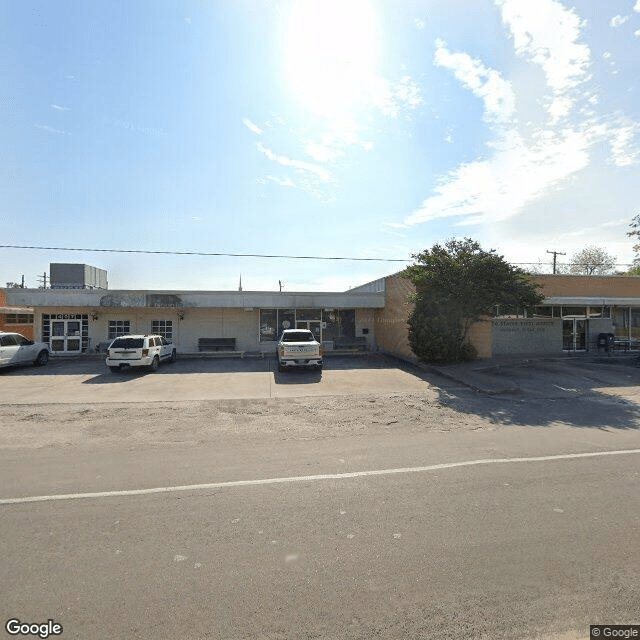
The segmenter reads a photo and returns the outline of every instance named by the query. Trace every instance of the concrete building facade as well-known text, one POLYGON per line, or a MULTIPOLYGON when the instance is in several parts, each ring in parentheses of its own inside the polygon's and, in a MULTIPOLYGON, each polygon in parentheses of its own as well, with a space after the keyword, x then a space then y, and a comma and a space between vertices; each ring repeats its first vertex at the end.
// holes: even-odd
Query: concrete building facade
MULTIPOLYGON (((158 291, 88 289, 26 289, 13 287, 0 290, 0 330, 17 331, 28 337, 47 341, 55 355, 74 354, 103 348, 114 337, 127 333, 158 333, 175 341, 178 352, 184 354, 199 353, 202 338, 233 339, 237 351, 275 352, 278 336, 284 328, 304 328, 312 330, 328 351, 342 344, 356 343, 372 351, 382 351, 407 360, 415 360, 409 346, 407 320, 413 306, 407 298, 415 291, 413 285, 398 273, 343 292, 158 291)), ((595 350, 602 334, 612 334, 611 348, 628 350, 640 348, 640 277, 620 276, 548 276, 533 277, 546 296, 540 306, 517 313, 501 309, 471 327, 469 338, 481 358, 507 354, 540 354, 595 350)))
POLYGON ((199 353, 200 339, 223 338, 235 340, 235 351, 248 351, 275 352, 278 336, 284 328, 309 328, 329 351, 338 342, 358 338, 371 350, 376 348, 373 326, 373 311, 384 306, 384 293, 343 292, 327 293, 157 291, 65 289, 4 289, 5 310, 30 309, 32 322, 22 333, 28 333, 48 343, 54 355, 74 354, 95 350, 118 335, 140 333, 157 333, 174 340, 179 354, 199 353))

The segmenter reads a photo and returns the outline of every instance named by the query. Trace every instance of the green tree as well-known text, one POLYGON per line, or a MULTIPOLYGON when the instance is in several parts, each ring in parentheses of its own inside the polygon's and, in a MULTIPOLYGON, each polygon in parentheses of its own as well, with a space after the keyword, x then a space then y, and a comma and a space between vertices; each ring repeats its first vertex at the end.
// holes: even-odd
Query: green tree
POLYGON ((476 241, 466 238, 462 240, 451 239, 442 246, 437 244, 428 250, 412 256, 416 262, 402 273, 415 285, 417 292, 410 299, 416 304, 408 320, 410 345, 415 355, 421 360, 427 362, 450 362, 472 359, 476 354, 475 349, 467 341, 468 332, 472 324, 484 316, 491 315, 498 305, 508 308, 520 308, 539 304, 543 298, 538 286, 530 281, 530 275, 508 263, 493 250, 485 252, 476 241))

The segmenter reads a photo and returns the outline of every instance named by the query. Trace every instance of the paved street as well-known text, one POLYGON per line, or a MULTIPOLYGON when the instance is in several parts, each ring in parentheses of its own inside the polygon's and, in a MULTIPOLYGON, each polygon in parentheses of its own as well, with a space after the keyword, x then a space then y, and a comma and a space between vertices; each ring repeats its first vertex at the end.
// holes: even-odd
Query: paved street
MULTIPOLYGON (((1 381, 14 384, 24 400, 13 405, 3 397, 4 422, 0 430, 1 614, 28 622, 55 621, 63 625, 63 638, 355 639, 439 638, 586 639, 590 622, 632 623, 640 620, 638 530, 640 519, 640 435, 629 411, 626 427, 509 424, 490 417, 513 406, 513 397, 483 397, 456 383, 381 362, 369 369, 360 361, 351 368, 365 379, 385 373, 378 390, 348 395, 305 395, 307 373, 298 376, 295 397, 77 404, 75 376, 88 379, 96 373, 56 364, 44 373, 58 380, 58 401, 26 403, 25 387, 44 372, 34 368, 2 375, 1 381), (399 380, 410 380, 406 387, 386 392, 399 380)), ((167 372, 129 378, 172 388, 174 374, 167 372)), ((190 377, 222 374, 189 370, 205 365, 178 363, 190 377)), ((514 401, 525 416, 526 395, 514 401)), ((604 395, 602 417, 609 407, 604 395)))

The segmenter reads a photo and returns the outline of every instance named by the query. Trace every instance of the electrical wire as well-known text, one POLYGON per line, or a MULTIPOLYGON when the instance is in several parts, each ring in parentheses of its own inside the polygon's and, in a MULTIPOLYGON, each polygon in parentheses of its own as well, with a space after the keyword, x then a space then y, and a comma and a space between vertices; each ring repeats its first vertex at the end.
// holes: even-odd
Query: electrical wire
POLYGON ((184 255, 207 256, 240 257, 278 259, 332 260, 355 261, 403 262, 410 262, 411 258, 400 259, 380 258, 366 258, 346 257, 324 256, 306 256, 284 255, 256 254, 247 254, 215 252, 173 251, 158 251, 131 249, 107 249, 85 248, 51 247, 24 246, 22 245, 0 245, 1 248, 39 250, 93 252, 118 253, 152 254, 167 255, 184 255))
MULTIPOLYGON (((87 248, 51 247, 16 245, 0 245, 0 248, 36 250, 63 251, 90 252, 117 253, 170 255, 181 255, 254 258, 275 259, 325 260, 332 261, 346 261, 411 262, 413 257, 401 259, 397 258, 376 258, 325 256, 305 256, 261 254, 250 254, 215 252, 175 251, 158 251, 135 249, 109 249, 87 248)), ((531 265, 542 266, 541 262, 524 262, 520 263, 510 263, 516 265, 531 265)), ((572 266, 576 263, 557 263, 562 267, 572 266)), ((617 263, 610 266, 628 266, 633 263, 617 263)))

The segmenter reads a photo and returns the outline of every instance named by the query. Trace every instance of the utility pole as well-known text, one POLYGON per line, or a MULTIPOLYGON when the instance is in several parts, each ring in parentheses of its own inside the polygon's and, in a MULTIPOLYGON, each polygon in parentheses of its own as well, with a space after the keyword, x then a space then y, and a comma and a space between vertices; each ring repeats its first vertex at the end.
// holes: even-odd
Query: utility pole
POLYGON ((47 276, 46 271, 42 276, 38 276, 38 279, 42 281, 42 288, 46 289, 47 285, 47 276))
POLYGON ((556 272, 556 265, 557 255, 566 255, 566 253, 559 252, 555 251, 551 251, 547 250, 546 252, 550 254, 553 254, 553 273, 555 276, 556 272))
POLYGON ((279 280, 279 291, 282 292, 283 284, 281 280, 279 280))

